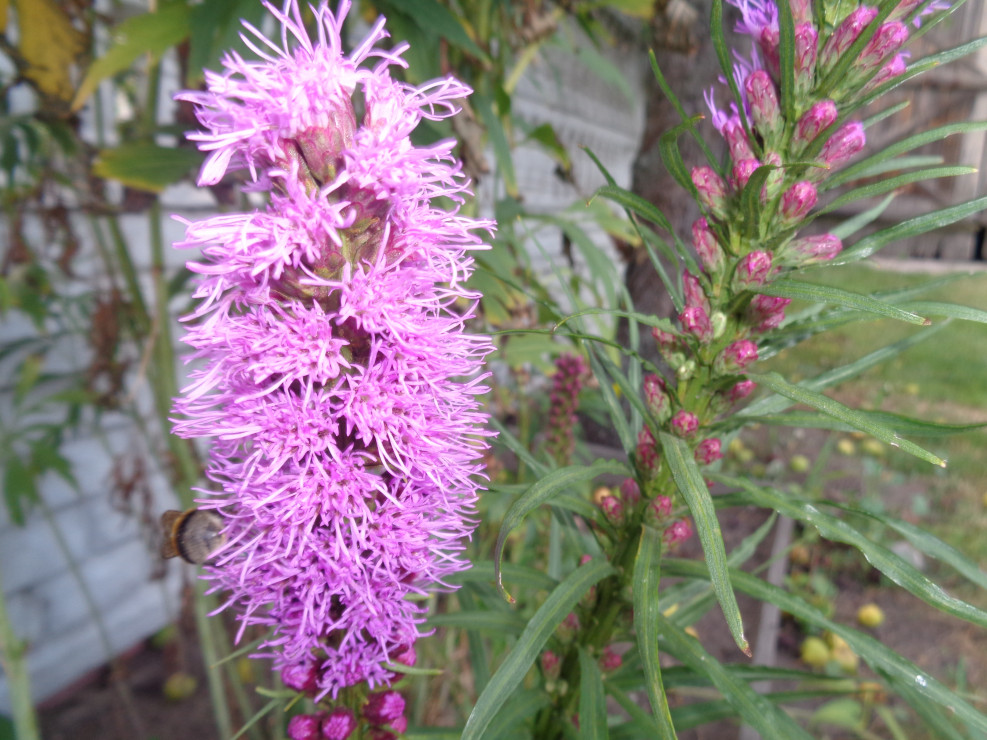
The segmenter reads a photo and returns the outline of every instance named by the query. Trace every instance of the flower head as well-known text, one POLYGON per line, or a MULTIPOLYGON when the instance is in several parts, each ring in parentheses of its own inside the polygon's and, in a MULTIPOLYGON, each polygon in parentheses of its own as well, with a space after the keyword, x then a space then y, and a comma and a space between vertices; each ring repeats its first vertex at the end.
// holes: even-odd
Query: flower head
POLYGON ((469 89, 451 78, 413 87, 390 77, 389 68, 403 65, 404 45, 387 50, 374 46, 386 35, 381 20, 348 57, 341 49, 340 30, 350 3, 343 1, 335 16, 325 2, 314 9, 317 35, 308 37, 296 0, 280 9, 264 4, 282 27, 280 46, 249 25, 247 40, 260 57, 252 62, 228 53, 223 74, 207 73, 207 90, 179 96, 194 103, 204 131, 190 136, 209 155, 199 179, 202 184, 216 183, 231 167, 247 170, 250 190, 270 189, 268 207, 188 224, 182 247, 201 248, 202 260, 188 266, 200 276, 186 341, 194 350, 192 380, 176 403, 175 434, 213 439, 207 473, 213 490, 201 491, 200 502, 224 516, 227 541, 208 570, 213 590, 229 590, 228 605, 240 605, 242 624, 267 626, 272 632, 260 649, 293 684, 320 697, 354 684, 387 685, 394 676, 384 665, 405 655, 420 634, 422 606, 411 598, 442 586, 444 576, 467 567, 460 555, 471 532, 485 437, 479 401, 482 359, 492 349, 488 339, 464 333, 477 299, 461 285, 473 268, 469 252, 484 245, 476 232, 492 225, 459 215, 456 205, 468 192, 450 141, 416 148, 409 137, 419 120, 446 118, 469 89), (445 195, 452 207, 444 211, 431 201, 445 195))

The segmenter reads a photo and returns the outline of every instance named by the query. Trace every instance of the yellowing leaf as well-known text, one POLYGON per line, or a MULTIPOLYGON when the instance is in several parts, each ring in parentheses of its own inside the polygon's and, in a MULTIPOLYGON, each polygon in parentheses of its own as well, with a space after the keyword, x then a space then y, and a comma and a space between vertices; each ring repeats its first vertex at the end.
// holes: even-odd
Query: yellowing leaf
POLYGON ((5 32, 7 27, 9 7, 9 0, 0 0, 0 33, 5 32))
POLYGON ((86 48, 86 37, 76 29, 55 0, 15 0, 20 34, 18 51, 27 65, 24 75, 34 82, 42 93, 67 103, 73 98, 74 90, 71 77, 71 68, 79 56, 86 48))

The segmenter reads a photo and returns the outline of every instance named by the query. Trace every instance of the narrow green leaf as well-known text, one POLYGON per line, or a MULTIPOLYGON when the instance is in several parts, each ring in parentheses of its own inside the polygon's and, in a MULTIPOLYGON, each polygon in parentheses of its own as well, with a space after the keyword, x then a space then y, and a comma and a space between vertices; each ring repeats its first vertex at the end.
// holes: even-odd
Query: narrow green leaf
MULTIPOLYGON (((944 328, 947 324, 941 323, 874 351, 851 363, 826 372, 798 384, 799 387, 817 391, 834 386, 859 375, 874 367, 892 359, 911 347, 929 339, 944 328)), ((741 421, 748 417, 768 415, 780 412, 794 405, 787 396, 776 394, 756 400, 736 415, 742 417, 741 421)), ((724 428, 736 428, 736 425, 726 424, 724 428)))
MULTIPOLYGON (((613 679, 606 683, 606 691, 627 714, 631 719, 631 729, 636 733, 630 736, 636 738, 660 738, 659 729, 652 716, 645 712, 637 701, 622 690, 613 679)), ((615 729, 614 735, 618 734, 615 729)))
POLYGON ((895 677, 884 675, 892 689, 904 700, 905 704, 913 709, 927 726, 934 731, 936 740, 966 740, 966 737, 955 728, 939 706, 932 704, 909 684, 895 677))
POLYGON ((166 187, 185 178, 201 164, 203 158, 201 153, 195 150, 171 147, 162 147, 148 142, 130 142, 113 149, 102 150, 93 165, 93 173, 101 177, 118 181, 132 188, 154 193, 159 193, 166 187))
POLYGON ((893 518, 883 513, 879 516, 857 506, 826 501, 819 503, 832 508, 837 508, 859 516, 866 517, 894 530, 904 537, 917 549, 926 555, 950 566, 978 587, 987 591, 987 574, 960 552, 919 527, 910 523, 893 518))
POLYGON ((796 120, 795 99, 795 25, 790 5, 783 2, 777 4, 779 31, 779 58, 781 105, 784 117, 789 121, 796 120))
POLYGON ((759 732, 762 740, 812 740, 810 736, 783 711, 753 690, 749 685, 733 676, 725 667, 703 648, 700 642, 686 633, 660 613, 657 620, 660 636, 670 653, 697 672, 707 675, 726 700, 734 707, 746 723, 759 732))
POLYGON ((528 623, 514 647, 494 675, 478 699, 467 721, 462 734, 463 740, 479 740, 494 717, 507 700, 521 684, 526 674, 550 637, 558 626, 590 588, 604 578, 614 574, 613 568, 601 558, 596 558, 577 568, 552 592, 528 623))
POLYGON ((400 10, 417 24, 422 30, 431 34, 436 33, 451 44, 482 62, 489 64, 491 61, 489 57, 475 42, 469 35, 461 22, 444 6, 434 0, 388 0, 388 4, 400 10))
POLYGON ((843 520, 820 510, 817 503, 800 500, 788 492, 783 493, 770 488, 759 487, 742 478, 710 474, 716 480, 728 485, 737 487, 756 505, 774 509, 782 514, 815 527, 824 538, 852 546, 861 552, 870 564, 898 585, 937 609, 983 627, 987 627, 987 613, 961 600, 947 594, 910 563, 890 550, 875 542, 843 520))
MULTIPOLYGON (((676 111, 680 119, 684 122, 690 119, 681 102, 674 93, 660 69, 654 51, 649 49, 649 58, 654 76, 662 92, 676 111)), ((690 132, 702 150, 707 161, 711 163, 715 162, 716 158, 705 139, 694 127, 690 125, 690 132)))
POLYGON ((920 312, 927 315, 940 316, 981 323, 987 323, 987 311, 965 306, 950 303, 933 301, 911 301, 898 305, 908 310, 920 312))
POLYGON ((588 354, 594 378, 598 381, 601 394, 606 405, 610 417, 623 449, 628 452, 634 449, 636 442, 625 415, 624 409, 616 395, 614 388, 614 382, 609 373, 604 353, 590 344, 588 354))
POLYGON ((571 487, 607 473, 627 476, 629 472, 626 466, 614 461, 599 460, 590 466, 571 466, 553 471, 531 486, 524 495, 513 504, 505 516, 500 529, 494 551, 495 572, 498 588, 509 601, 514 601, 503 588, 500 566, 507 537, 523 520, 530 512, 553 499, 571 487))
POLYGON ((659 595, 662 533, 648 526, 643 526, 633 574, 633 618, 638 648, 642 660, 645 679, 653 715, 657 724, 657 740, 675 740, 677 736, 671 717, 660 668, 657 620, 660 614, 659 595))
POLYGON ((866 312, 917 325, 930 325, 930 321, 924 317, 876 299, 870 296, 854 293, 831 286, 783 278, 759 287, 758 292, 773 296, 784 297, 813 302, 827 303, 866 312))
MULTIPOLYGON (((773 603, 784 611, 821 629, 828 630, 844 639, 855 653, 873 668, 913 687, 918 692, 948 709, 959 719, 981 734, 987 735, 987 716, 979 712, 961 697, 911 662, 870 636, 830 619, 802 599, 742 571, 731 570, 730 577, 734 587, 760 601, 773 603)), ((663 563, 663 571, 668 575, 684 577, 709 577, 705 563, 666 557, 663 563)))
POLYGON ((762 165, 755 170, 750 177, 741 194, 740 209, 744 232, 750 237, 756 236, 759 232, 761 214, 764 208, 761 202, 762 190, 768 177, 777 167, 773 165, 762 165))
POLYGON ((88 69, 72 103, 72 110, 78 110, 96 89, 100 82, 126 69, 142 55, 149 54, 156 58, 172 47, 184 40, 189 35, 189 21, 190 3, 175 2, 162 4, 156 12, 137 15, 124 20, 111 31, 112 44, 106 52, 94 60, 88 69))
POLYGON ((844 241, 850 236, 856 233, 866 226, 875 221, 884 212, 894 199, 895 194, 893 193, 884 198, 881 202, 870 208, 842 222, 832 229, 830 233, 844 241))
POLYGON ((749 378, 761 385, 794 401, 808 405, 854 428, 867 433, 903 451, 940 467, 946 467, 945 461, 915 444, 898 436, 893 429, 856 410, 850 408, 822 394, 802 386, 789 383, 776 373, 748 374, 749 378))
POLYGON ((579 739, 584 740, 604 740, 609 737, 602 675, 596 661, 583 646, 578 649, 580 672, 579 721, 579 739))
MULTIPOLYGON (((509 699, 493 719, 484 735, 484 740, 518 740, 519 732, 519 726, 543 708, 551 704, 551 699, 544 691, 531 689, 521 686, 509 699)), ((455 740, 460 740, 462 733, 461 728, 455 736, 455 740)))
POLYGON ((704 553, 712 574, 714 589, 732 636, 740 649, 750 657, 750 647, 744 635, 741 614, 727 576, 727 562, 722 534, 710 494, 687 443, 683 440, 662 431, 659 435, 661 444, 676 484, 690 508, 704 553))
POLYGON ((702 119, 701 115, 687 120, 663 134, 659 140, 659 153, 667 170, 681 187, 688 191, 695 199, 697 195, 697 190, 685 165, 677 141, 678 137, 685 131, 693 131, 697 121, 702 119))
POLYGON ((470 612, 460 611, 448 613, 431 615, 426 622, 429 628, 443 627, 488 632, 496 634, 516 635, 521 633, 526 624, 524 618, 515 612, 505 612, 484 610, 470 612))
POLYGON ((945 138, 954 134, 971 133, 987 130, 987 121, 952 123, 918 133, 891 144, 876 153, 841 170, 828 178, 819 190, 827 190, 860 177, 876 164, 890 160, 908 151, 945 138))
MULTIPOLYGON (((944 437, 974 431, 987 426, 987 422, 963 425, 947 425, 885 412, 857 410, 859 413, 891 428, 898 434, 912 436, 935 437, 944 437)), ((848 432, 855 428, 827 415, 805 410, 795 410, 771 416, 744 416, 745 422, 797 428, 809 428, 848 432)))
POLYGON ((898 189, 911 183, 939 178, 960 176, 977 172, 976 168, 965 166, 947 166, 919 170, 903 174, 896 177, 884 178, 881 181, 850 190, 835 199, 822 208, 814 212, 815 217, 838 209, 843 206, 858 200, 875 197, 898 189))
POLYGON ((889 242, 928 232, 962 220, 983 210, 987 205, 987 196, 922 215, 876 232, 863 238, 837 256, 830 264, 835 265, 845 264, 870 257, 889 242))
POLYGON ((499 175, 503 181, 506 192, 512 198, 518 198, 519 194, 517 179, 510 147, 506 132, 501 119, 496 113, 492 99, 488 96, 480 93, 475 93, 472 97, 472 105, 479 115, 487 131, 490 143, 493 149, 499 175))
POLYGON ((653 204, 649 201, 634 193, 623 188, 608 185, 604 185, 597 189, 593 197, 599 196, 612 201, 624 208, 650 221, 671 234, 673 229, 670 223, 663 213, 653 204))
MULTIPOLYGON (((539 590, 551 590, 559 584, 557 580, 537 569, 511 563, 501 563, 501 574, 504 580, 522 586, 526 591, 539 590)), ((491 560, 474 561, 468 570, 453 574, 445 578, 448 582, 454 584, 477 583, 493 584, 496 579, 495 563, 491 560)))
POLYGON ((532 470, 539 475, 544 475, 549 471, 549 467, 542 462, 533 457, 529 449, 523 444, 495 417, 491 417, 489 423, 497 432, 497 443, 503 446, 516 455, 527 466, 532 470))

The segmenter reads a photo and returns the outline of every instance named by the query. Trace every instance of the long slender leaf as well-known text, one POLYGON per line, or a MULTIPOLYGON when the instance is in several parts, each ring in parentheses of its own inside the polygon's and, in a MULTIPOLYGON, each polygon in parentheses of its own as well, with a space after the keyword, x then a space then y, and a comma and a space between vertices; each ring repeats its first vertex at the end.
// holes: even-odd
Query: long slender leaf
MULTIPOLYGON (((987 426, 987 422, 961 425, 947 425, 885 412, 857 410, 860 414, 891 428, 898 434, 912 436, 935 437, 943 437, 975 431, 987 426)), ((835 431, 853 431, 853 427, 830 416, 810 411, 797 410, 771 416, 745 416, 745 422, 752 423, 767 424, 777 426, 823 429, 835 431)))
POLYGON ((876 232, 863 238, 837 256, 830 264, 837 265, 846 264, 869 257, 887 244, 897 240, 928 232, 962 220, 983 210, 987 205, 987 196, 956 205, 916 217, 876 232))
POLYGON ((895 177, 885 178, 880 181, 847 191, 813 214, 817 216, 833 211, 857 200, 874 197, 893 191, 912 183, 936 178, 953 177, 976 173, 976 168, 965 166, 946 166, 913 171, 895 177))
POLYGON ((666 216, 651 202, 634 193, 623 188, 608 185, 604 185, 597 189, 593 197, 599 196, 609 200, 653 223, 671 234, 674 230, 666 216))
POLYGON ((624 410, 614 390, 614 381, 609 374, 613 364, 607 362, 604 353, 594 346, 589 345, 589 359, 593 374, 599 383, 601 393, 621 445, 625 452, 629 452, 635 448, 635 439, 625 415, 624 410))
POLYGON ((723 695, 724 699, 734 707, 746 723, 758 731, 764 740, 812 740, 810 736, 779 708, 757 693, 746 683, 737 679, 718 661, 704 649, 699 641, 689 635, 662 615, 658 615, 657 623, 659 627, 660 637, 673 655, 698 673, 706 674, 723 695))
POLYGON ((885 303, 870 296, 854 293, 830 286, 789 279, 780 279, 758 288, 758 292, 774 296, 784 297, 807 301, 822 302, 871 313, 917 325, 930 325, 929 320, 919 315, 885 303))
POLYGON ((906 152, 932 142, 938 141, 954 134, 978 132, 987 129, 987 121, 953 123, 924 131, 891 144, 873 155, 851 165, 836 173, 821 186, 821 190, 833 188, 861 176, 877 163, 886 161, 906 152))
MULTIPOLYGON (((756 577, 738 570, 731 570, 730 577, 735 588, 763 602, 773 603, 786 612, 815 626, 829 631, 844 639, 854 652, 874 668, 911 686, 922 695, 931 699, 954 713, 957 718, 982 734, 987 734, 987 716, 979 712, 961 697, 911 662, 870 636, 829 619, 817 609, 781 588, 769 584, 756 577)), ((708 577, 708 570, 703 562, 666 558, 663 562, 663 571, 668 575, 693 578, 708 577)))
POLYGON ((760 374, 748 374, 748 377, 761 385, 794 401, 808 405, 854 428, 867 433, 903 451, 940 467, 946 467, 945 461, 914 443, 900 437, 891 427, 874 420, 874 418, 850 408, 822 394, 802 386, 789 383, 776 373, 760 374))
POLYGON ((898 305, 907 310, 916 311, 933 316, 941 316, 980 323, 987 323, 987 311, 945 302, 929 301, 911 301, 898 305))
POLYGON ((602 676, 598 665, 596 661, 585 648, 580 647, 578 651, 580 671, 579 724, 579 736, 581 740, 604 740, 609 737, 607 725, 607 715, 602 676))
POLYGON ((651 527, 643 526, 637 555, 635 560, 633 578, 633 617, 638 649, 641 656, 648 694, 657 727, 657 740, 675 740, 677 736, 673 725, 662 679, 659 657, 658 632, 656 628, 657 618, 660 613, 659 594, 662 534, 651 527))
POLYGON ((896 531, 903 536, 917 549, 926 555, 950 566, 974 584, 987 591, 987 574, 960 552, 919 527, 883 514, 879 516, 857 506, 827 501, 819 503, 825 506, 840 509, 859 516, 867 517, 896 531))
POLYGON ((552 592, 528 623, 514 647, 498 669, 477 701, 465 725, 462 736, 463 740, 479 740, 501 707, 521 684, 526 674, 547 641, 561 622, 592 586, 616 571, 602 559, 598 558, 590 561, 576 569, 552 592))
POLYGON ((428 627, 446 627, 487 632, 498 634, 516 635, 521 633, 526 623, 523 617, 514 612, 498 612, 487 610, 469 612, 461 611, 431 615, 427 621, 428 627))
POLYGON ((754 504, 774 509, 784 515, 813 526, 827 539, 849 545, 858 549, 868 562, 895 583, 937 609, 983 627, 987 627, 987 613, 957 598, 950 596, 906 560, 866 536, 841 519, 821 511, 815 502, 802 501, 790 494, 756 486, 744 479, 716 474, 709 474, 715 479, 725 484, 739 488, 754 504))
POLYGON ((722 534, 709 491, 690 450, 685 441, 662 431, 659 435, 661 444, 676 484, 690 508, 704 553, 712 574, 714 589, 732 636, 740 649, 750 657, 749 645, 744 635, 741 614, 727 576, 727 562, 722 534))
POLYGON ((531 486, 526 493, 511 506, 503 520, 494 551, 495 573, 498 587, 504 595, 500 565, 503 555, 503 550, 507 537, 523 520, 529 513, 564 492, 570 487, 586 481, 592 480, 603 474, 629 475, 626 466, 615 461, 599 460, 590 466, 571 466, 553 471, 531 486))

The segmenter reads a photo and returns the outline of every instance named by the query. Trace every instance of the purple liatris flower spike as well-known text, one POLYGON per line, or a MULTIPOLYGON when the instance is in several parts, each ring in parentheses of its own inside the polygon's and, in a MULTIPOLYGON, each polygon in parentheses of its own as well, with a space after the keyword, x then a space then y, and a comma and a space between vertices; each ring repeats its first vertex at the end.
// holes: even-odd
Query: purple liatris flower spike
POLYGON ((227 542, 207 570, 212 590, 230 591, 227 604, 242 607, 241 622, 272 630, 259 651, 302 688, 311 688, 306 672, 315 667, 316 700, 357 683, 386 686, 394 676, 384 665, 406 653, 420 634, 422 595, 443 585, 443 578, 468 566, 461 554, 476 524, 473 517, 486 434, 480 402, 483 357, 491 351, 490 340, 464 332, 478 298, 462 286, 473 269, 469 251, 484 247, 476 232, 493 226, 458 214, 467 186, 448 140, 420 149, 409 138, 419 121, 451 116, 469 89, 452 78, 413 87, 390 76, 406 47, 374 48, 385 35, 382 19, 349 57, 341 50, 340 29, 350 4, 344 0, 335 16, 325 2, 314 9, 317 36, 310 39, 295 0, 280 9, 264 4, 281 26, 280 46, 249 25, 245 40, 260 58, 250 62, 231 52, 223 59, 224 74, 207 73, 207 90, 179 96, 194 103, 204 131, 191 136, 208 155, 199 182, 215 183, 232 167, 247 171, 252 191, 271 189, 266 208, 189 223, 181 247, 202 249, 203 259, 188 266, 200 275, 195 295, 200 301, 184 340, 194 348, 191 382, 176 403, 176 435, 213 438, 207 474, 214 490, 201 492, 200 503, 224 516, 227 542), (439 195, 452 205, 446 211, 431 202, 439 195))
POLYGON ((322 715, 310 715, 306 714, 293 716, 287 725, 287 735, 290 740, 321 740, 321 733, 322 715))
POLYGON ((733 281, 734 290, 741 291, 762 285, 768 280, 772 270, 772 257, 770 253, 758 250, 745 255, 737 265, 733 281))
POLYGON ((881 25, 873 37, 868 41, 855 65, 858 70, 865 73, 871 72, 877 69, 896 53, 908 41, 909 33, 907 27, 899 21, 892 21, 881 25))
POLYGON ((553 388, 551 392, 548 425, 548 447, 554 458, 562 465, 567 464, 575 449, 575 428, 577 420, 578 397, 583 385, 583 378, 587 371, 586 363, 579 355, 563 354, 556 361, 556 372, 553 378, 553 388))

